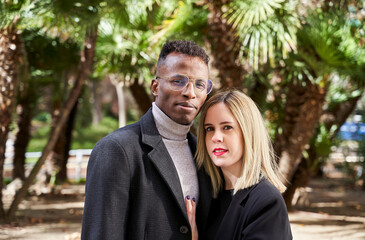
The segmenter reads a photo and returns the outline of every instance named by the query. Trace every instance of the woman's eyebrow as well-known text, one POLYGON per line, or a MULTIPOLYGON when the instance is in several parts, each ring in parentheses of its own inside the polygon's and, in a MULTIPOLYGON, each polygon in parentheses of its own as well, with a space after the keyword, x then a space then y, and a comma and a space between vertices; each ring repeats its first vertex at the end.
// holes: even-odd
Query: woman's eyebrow
MULTIPOLYGON (((219 123, 221 125, 228 124, 232 124, 235 122, 228 121, 224 121, 219 123)), ((204 123, 204 126, 211 126, 214 124, 208 123, 204 123)))
POLYGON ((233 122, 231 121, 225 121, 220 123, 221 125, 226 124, 233 124, 233 122))

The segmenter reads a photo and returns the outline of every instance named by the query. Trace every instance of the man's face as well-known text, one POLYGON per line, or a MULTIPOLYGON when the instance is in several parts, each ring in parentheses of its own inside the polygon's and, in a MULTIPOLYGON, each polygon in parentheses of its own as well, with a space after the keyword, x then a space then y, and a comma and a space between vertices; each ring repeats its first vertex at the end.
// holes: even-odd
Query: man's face
POLYGON ((201 107, 205 101, 207 96, 205 92, 197 94, 192 83, 190 81, 185 88, 179 91, 171 90, 168 80, 164 79, 176 75, 183 75, 188 77, 191 79, 202 79, 207 80, 209 74, 207 65, 198 57, 193 57, 180 53, 170 53, 162 63, 157 67, 156 75, 160 78, 152 80, 151 86, 152 94, 156 97, 155 102, 158 107, 174 121, 180 124, 187 124, 191 123, 199 112, 201 107))

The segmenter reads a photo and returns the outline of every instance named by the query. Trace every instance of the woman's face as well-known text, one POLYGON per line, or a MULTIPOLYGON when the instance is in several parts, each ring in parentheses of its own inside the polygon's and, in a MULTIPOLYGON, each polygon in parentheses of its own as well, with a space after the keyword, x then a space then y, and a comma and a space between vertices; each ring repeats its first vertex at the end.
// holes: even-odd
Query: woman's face
POLYGON ((223 172, 228 171, 238 176, 241 169, 244 143, 242 131, 237 121, 227 106, 223 103, 219 103, 212 106, 208 109, 204 123, 204 127, 206 135, 205 140, 206 148, 210 157, 215 165, 221 168, 223 172))

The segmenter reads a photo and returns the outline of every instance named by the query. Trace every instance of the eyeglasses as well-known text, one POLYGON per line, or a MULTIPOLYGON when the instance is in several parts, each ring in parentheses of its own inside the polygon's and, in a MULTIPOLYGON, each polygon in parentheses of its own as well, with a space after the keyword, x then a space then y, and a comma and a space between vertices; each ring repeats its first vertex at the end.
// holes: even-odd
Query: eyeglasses
POLYGON ((170 77, 161 77, 157 76, 156 79, 164 79, 168 81, 168 84, 171 90, 176 91, 180 91, 184 89, 188 84, 191 81, 193 83, 194 89, 196 94, 204 94, 202 93, 208 94, 211 92, 213 85, 212 81, 208 79, 209 80, 195 79, 189 79, 189 77, 182 75, 178 74, 170 77))

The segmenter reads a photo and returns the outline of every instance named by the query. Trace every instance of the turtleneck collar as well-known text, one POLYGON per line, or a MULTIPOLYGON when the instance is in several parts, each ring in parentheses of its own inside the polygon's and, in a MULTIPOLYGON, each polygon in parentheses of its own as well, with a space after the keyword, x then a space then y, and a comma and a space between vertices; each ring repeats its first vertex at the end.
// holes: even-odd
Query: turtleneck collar
POLYGON ((160 134, 163 138, 171 140, 180 141, 185 140, 188 133, 192 124, 192 123, 188 125, 184 125, 177 123, 169 117, 153 102, 152 105, 152 112, 156 125, 157 128, 160 134))

